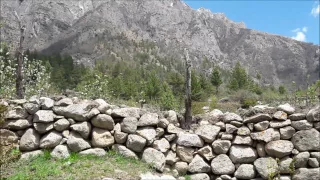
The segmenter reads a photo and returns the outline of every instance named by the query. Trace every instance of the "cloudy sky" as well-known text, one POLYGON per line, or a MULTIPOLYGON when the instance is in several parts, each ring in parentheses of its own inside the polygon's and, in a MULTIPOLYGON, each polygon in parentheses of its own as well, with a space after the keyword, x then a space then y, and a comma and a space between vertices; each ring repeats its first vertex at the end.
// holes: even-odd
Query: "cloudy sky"
POLYGON ((230 19, 237 22, 244 22, 248 28, 289 37, 300 41, 309 42, 316 44, 319 44, 319 14, 320 8, 319 1, 311 0, 297 0, 293 1, 287 0, 262 0, 258 1, 250 0, 243 1, 237 0, 234 1, 230 0, 223 1, 215 0, 184 0, 188 5, 195 9, 202 7, 209 9, 213 12, 222 12, 230 19))

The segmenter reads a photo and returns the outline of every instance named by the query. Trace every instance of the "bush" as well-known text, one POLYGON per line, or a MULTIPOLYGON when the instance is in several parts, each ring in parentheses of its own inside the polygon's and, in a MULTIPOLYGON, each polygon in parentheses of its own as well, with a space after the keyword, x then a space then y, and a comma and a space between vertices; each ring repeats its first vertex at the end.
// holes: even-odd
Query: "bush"
POLYGON ((203 107, 208 105, 208 102, 192 102, 192 113, 193 115, 202 114, 204 113, 204 110, 202 109, 203 107))
POLYGON ((241 106, 241 107, 246 108, 251 107, 249 106, 254 106, 257 102, 258 96, 247 90, 239 90, 235 92, 231 97, 231 98, 233 101, 240 102, 241 106))
POLYGON ((240 103, 242 108, 250 108, 248 107, 252 106, 256 105, 257 101, 256 99, 252 98, 245 98, 241 100, 240 103))
POLYGON ((210 100, 211 100, 209 107, 211 111, 212 110, 215 109, 217 106, 218 101, 216 97, 214 96, 212 96, 210 100))

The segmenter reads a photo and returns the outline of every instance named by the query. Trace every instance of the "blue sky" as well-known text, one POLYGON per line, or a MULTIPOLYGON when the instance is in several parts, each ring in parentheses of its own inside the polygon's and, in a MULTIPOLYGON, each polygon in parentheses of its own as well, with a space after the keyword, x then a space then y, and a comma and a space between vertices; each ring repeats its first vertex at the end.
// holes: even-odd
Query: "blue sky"
POLYGON ((230 20, 237 22, 244 22, 247 28, 253 29, 273 34, 276 34, 292 38, 301 41, 310 42, 315 44, 319 44, 319 8, 320 10, 319 1, 311 0, 298 0, 294 1, 284 0, 264 0, 256 1, 252 0, 242 1, 234 1, 228 0, 226 1, 210 0, 205 1, 201 0, 185 0, 183 1, 194 9, 202 7, 209 9, 214 13, 219 12, 223 12, 230 20))

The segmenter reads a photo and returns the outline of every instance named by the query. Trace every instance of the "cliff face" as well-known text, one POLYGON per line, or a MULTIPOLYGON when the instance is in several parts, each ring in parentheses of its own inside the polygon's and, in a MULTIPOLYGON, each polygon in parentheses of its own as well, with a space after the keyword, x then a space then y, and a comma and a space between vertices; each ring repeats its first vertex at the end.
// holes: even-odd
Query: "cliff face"
POLYGON ((308 43, 299 42, 288 38, 247 29, 243 23, 232 22, 223 13, 212 13, 205 9, 194 10, 180 0, 161 0, 157 1, 137 0, 126 1, 122 0, 110 0, 106 1, 96 0, 81 0, 77 1, 61 0, 1 0, 1 18, 4 25, 1 29, 1 39, 14 44, 18 42, 19 32, 16 17, 20 16, 26 27, 25 47, 45 53, 66 53, 71 55, 79 62, 88 65, 94 64, 95 60, 114 54, 126 52, 130 58, 137 49, 129 42, 141 42, 141 40, 152 42, 157 46, 157 55, 180 61, 182 48, 188 48, 192 57, 194 66, 198 68, 204 57, 224 68, 229 68, 239 61, 254 76, 260 72, 264 84, 278 84, 283 83, 288 84, 294 81, 300 85, 304 85, 307 74, 310 74, 310 83, 319 78, 319 46, 308 43))

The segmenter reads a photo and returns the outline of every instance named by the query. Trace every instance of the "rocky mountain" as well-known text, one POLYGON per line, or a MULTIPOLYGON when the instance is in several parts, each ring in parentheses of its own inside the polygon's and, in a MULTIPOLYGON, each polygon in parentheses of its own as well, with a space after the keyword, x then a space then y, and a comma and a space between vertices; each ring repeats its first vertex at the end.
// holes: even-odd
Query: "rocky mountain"
POLYGON ((77 62, 92 66, 96 60, 112 56, 116 59, 134 59, 134 54, 138 51, 151 54, 149 58, 154 59, 159 63, 158 57, 174 61, 181 61, 184 47, 189 50, 195 68, 202 70, 200 65, 206 59, 226 69, 231 68, 238 60, 254 78, 258 72, 262 77, 262 84, 290 84, 294 81, 301 86, 305 85, 307 75, 310 74, 310 82, 313 82, 320 77, 319 58, 320 53, 319 46, 294 40, 289 38, 257 31, 246 28, 245 24, 231 21, 223 13, 213 13, 203 8, 194 10, 181 0, 104 0, 8 0, 1 0, 1 21, 3 25, 1 29, 1 40, 8 42, 15 46, 19 39, 18 16, 26 27, 26 34, 24 47, 44 53, 63 53, 72 55, 77 62), (148 42, 149 44, 144 43, 143 49, 140 42, 148 42))

